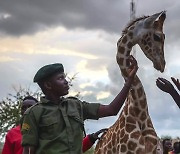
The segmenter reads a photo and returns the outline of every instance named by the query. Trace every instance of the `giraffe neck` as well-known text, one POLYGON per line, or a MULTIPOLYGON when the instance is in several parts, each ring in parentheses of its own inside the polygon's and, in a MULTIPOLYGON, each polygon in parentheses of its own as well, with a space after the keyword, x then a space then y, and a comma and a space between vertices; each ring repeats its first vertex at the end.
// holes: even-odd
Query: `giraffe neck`
MULTIPOLYGON (((128 58, 132 50, 132 48, 137 42, 135 37, 133 37, 134 33, 131 31, 127 32, 129 33, 123 35, 120 39, 117 44, 117 49, 118 49, 116 57, 117 62, 121 71, 122 75, 126 81, 127 78, 128 76, 127 70, 128 72, 129 63, 128 58)), ((136 75, 133 82, 132 87, 131 94, 134 101, 133 100, 132 106, 135 106, 140 109, 147 109, 146 97, 145 94, 143 86, 137 75, 136 75)), ((130 103, 132 102, 131 100, 130 103)))

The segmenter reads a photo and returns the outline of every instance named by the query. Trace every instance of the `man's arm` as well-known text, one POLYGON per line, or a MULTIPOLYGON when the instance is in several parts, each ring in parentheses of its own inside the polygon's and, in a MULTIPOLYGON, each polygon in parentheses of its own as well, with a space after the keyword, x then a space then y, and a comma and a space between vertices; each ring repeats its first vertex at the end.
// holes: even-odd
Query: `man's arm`
POLYGON ((138 69, 138 67, 136 59, 132 56, 129 59, 130 63, 131 63, 130 67, 130 71, 126 82, 125 82, 124 86, 120 92, 115 98, 109 105, 100 105, 98 112, 98 114, 99 118, 104 117, 110 116, 117 115, 117 114, 121 108, 124 103, 125 100, 127 96, 134 78, 138 69))
POLYGON ((35 147, 31 146, 24 146, 23 149, 23 154, 35 154, 35 147))
POLYGON ((100 138, 98 135, 102 133, 104 133, 109 129, 104 128, 106 129, 102 129, 98 131, 95 133, 90 134, 86 136, 83 140, 83 144, 82 147, 83 153, 90 149, 98 138, 99 140, 100 138))
MULTIPOLYGON (((165 92, 170 94, 180 109, 180 96, 172 84, 167 80, 163 78, 159 78, 156 80, 156 84, 158 88, 165 92)), ((175 80, 174 78, 171 78, 173 82, 174 82, 178 89, 180 88, 179 86, 180 84, 179 85, 179 80, 175 80)))

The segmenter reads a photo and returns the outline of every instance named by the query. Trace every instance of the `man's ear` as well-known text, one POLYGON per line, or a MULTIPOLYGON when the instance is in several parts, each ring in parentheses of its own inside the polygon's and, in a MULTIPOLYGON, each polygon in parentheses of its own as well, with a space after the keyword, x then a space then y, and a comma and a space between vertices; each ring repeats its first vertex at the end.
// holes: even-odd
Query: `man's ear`
POLYGON ((51 88, 51 82, 47 81, 44 82, 44 87, 48 90, 52 89, 51 88))

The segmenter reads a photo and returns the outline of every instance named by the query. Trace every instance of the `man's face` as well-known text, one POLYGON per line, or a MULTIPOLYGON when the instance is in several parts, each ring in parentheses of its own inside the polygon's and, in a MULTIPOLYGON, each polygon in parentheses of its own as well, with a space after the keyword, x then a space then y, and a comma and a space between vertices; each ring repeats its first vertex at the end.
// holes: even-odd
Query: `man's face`
POLYGON ((164 144, 164 148, 168 151, 172 151, 173 150, 171 141, 170 140, 166 140, 164 144))
POLYGON ((54 74, 48 81, 49 83, 49 87, 52 93, 57 96, 63 96, 68 94, 69 92, 69 87, 68 83, 66 79, 66 75, 63 73, 58 73, 54 74))
POLYGON ((21 111, 22 116, 26 110, 30 107, 37 103, 35 100, 29 99, 27 99, 22 102, 21 111))

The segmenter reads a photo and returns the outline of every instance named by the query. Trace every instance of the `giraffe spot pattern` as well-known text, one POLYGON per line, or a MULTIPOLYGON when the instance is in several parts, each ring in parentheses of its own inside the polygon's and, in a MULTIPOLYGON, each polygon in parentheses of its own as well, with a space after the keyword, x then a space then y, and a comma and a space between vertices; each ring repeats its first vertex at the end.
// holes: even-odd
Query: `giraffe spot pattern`
POLYGON ((131 49, 133 45, 132 42, 129 42, 127 45, 128 48, 131 49))
POLYGON ((138 116, 140 113, 140 109, 138 107, 134 107, 134 111, 136 116, 138 116))
POLYGON ((143 111, 140 116, 140 120, 143 121, 147 118, 146 114, 147 113, 143 111))
POLYGON ((127 148, 125 144, 122 144, 121 147, 121 152, 126 152, 127 148))
POLYGON ((136 124, 136 122, 134 118, 129 116, 128 116, 126 120, 127 120, 127 123, 136 124))
POLYGON ((129 133, 133 131, 136 127, 135 125, 130 124, 126 124, 126 126, 125 127, 127 132, 129 133))
POLYGON ((136 154, 144 154, 145 153, 143 149, 139 148, 138 148, 136 152, 136 154))
POLYGON ((124 36, 122 40, 122 42, 124 45, 127 41, 127 36, 124 36))
POLYGON ((135 140, 139 139, 140 135, 141 135, 139 131, 135 131, 137 132, 133 132, 130 136, 132 138, 137 139, 135 140))
POLYGON ((141 86, 137 91, 139 99, 142 95, 143 93, 143 90, 141 86))
POLYGON ((132 151, 134 151, 137 145, 137 144, 131 141, 129 141, 128 144, 128 149, 132 151))
POLYGON ((121 46, 119 49, 119 52, 122 54, 124 54, 125 50, 125 48, 121 46))
POLYGON ((140 104, 142 109, 145 109, 146 105, 146 100, 144 99, 142 100, 140 100, 140 104))

